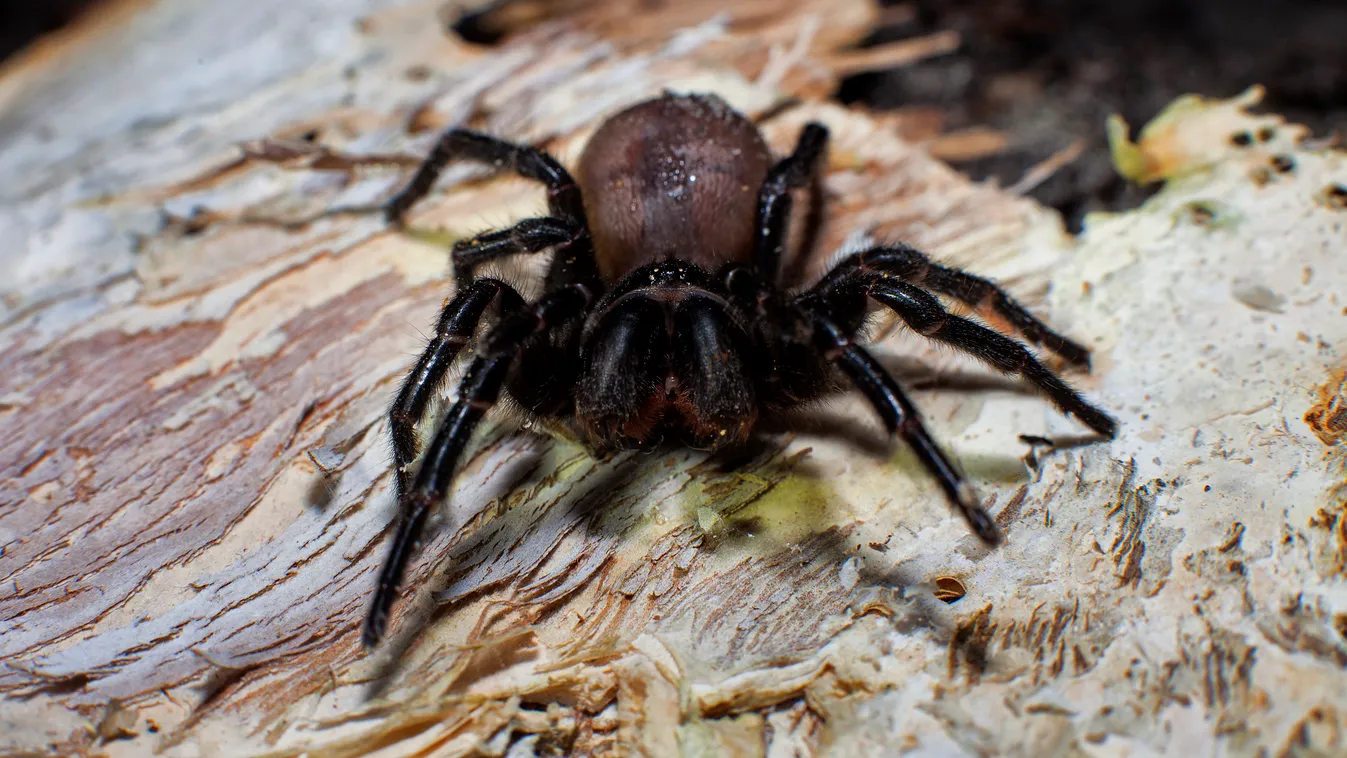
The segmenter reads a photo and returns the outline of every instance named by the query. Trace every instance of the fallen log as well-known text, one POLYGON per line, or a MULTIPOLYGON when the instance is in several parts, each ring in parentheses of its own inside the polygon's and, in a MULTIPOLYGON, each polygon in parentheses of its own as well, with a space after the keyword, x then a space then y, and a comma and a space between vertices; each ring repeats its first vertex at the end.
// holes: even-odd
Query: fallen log
POLYGON ((674 754, 815 755, 1146 755, 1180 749, 1254 755, 1336 754, 1347 728, 1343 370, 1347 159, 1276 117, 1246 112, 1253 99, 1181 102, 1132 143, 1114 126, 1120 168, 1166 187, 1137 211, 1090 218, 1080 239, 1068 237, 1053 212, 993 186, 972 184, 930 156, 920 125, 825 103, 839 74, 881 54, 851 52, 878 12, 866 1, 747 3, 719 16, 708 2, 637 14, 634 4, 568 5, 488 48, 446 36, 432 2, 343 2, 120 5, 0 71, 0 251, 7 275, 0 285, 0 579, 0 750, 23 755, 391 755, 674 754), (543 193, 523 181, 456 167, 409 219, 420 237, 389 229, 369 209, 402 182, 442 126, 460 123, 546 146, 570 164, 601 117, 663 89, 716 92, 759 121, 776 151, 787 151, 803 123, 820 119, 834 131, 817 252, 795 262, 803 276, 825 264, 835 249, 867 239, 901 239, 998 281, 1095 352, 1094 373, 1070 378, 1123 422, 1117 442, 1075 448, 1062 442, 1080 431, 1022 388, 905 334, 885 329, 876 349, 913 390, 930 424, 990 500, 1008 544, 988 551, 950 514, 933 482, 851 396, 765 432, 760 445, 731 461, 682 450, 595 460, 575 443, 541 434, 503 413, 478 443, 416 564, 388 645, 367 655, 358 635, 393 510, 385 409, 453 284, 443 243, 536 212, 543 193))

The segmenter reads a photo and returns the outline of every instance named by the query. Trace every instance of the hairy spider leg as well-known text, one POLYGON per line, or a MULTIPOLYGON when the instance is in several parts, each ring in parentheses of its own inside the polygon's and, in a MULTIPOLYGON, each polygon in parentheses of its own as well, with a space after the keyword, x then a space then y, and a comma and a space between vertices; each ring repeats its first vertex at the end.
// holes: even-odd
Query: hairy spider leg
POLYGON ((832 269, 822 281, 829 282, 858 273, 869 272, 883 276, 891 276, 921 287, 950 297, 983 313, 991 312, 1005 319, 1029 342, 1040 345, 1071 363, 1088 369, 1090 365, 1089 349, 1053 331, 1043 322, 1017 303, 993 282, 957 269, 939 265, 921 252, 907 245, 894 245, 874 248, 849 256, 832 269))
MULTIPOLYGON (((475 252, 455 246, 455 270, 470 275, 474 267, 489 260, 517 253, 537 253, 552 245, 557 250, 547 277, 548 288, 574 283, 597 284, 600 279, 579 185, 568 171, 553 157, 533 146, 516 144, 470 130, 452 128, 444 132, 408 184, 385 205, 387 222, 400 225, 407 210, 427 194, 445 167, 454 160, 468 160, 493 166, 541 182, 547 188, 550 217, 521 221, 520 247, 512 250, 508 244, 493 247, 490 251, 475 252), (460 269, 459 258, 470 264, 460 269), (561 226, 569 228, 563 240, 561 226)), ((489 244, 499 245, 501 238, 494 238, 489 244)), ((477 240, 485 241, 489 234, 479 236, 477 240)), ((509 229, 499 233, 510 237, 509 229)), ((458 277, 460 283, 468 277, 458 277)))
POLYGON ((407 210, 418 201, 426 196, 445 167, 455 160, 466 160, 493 166, 498 169, 512 171, 524 177, 540 181, 547 188, 550 214, 584 226, 585 216, 580 189, 570 173, 553 157, 535 147, 507 142, 491 136, 459 128, 451 128, 443 133, 406 187, 391 199, 385 207, 386 221, 399 225, 407 210))
POLYGON ((749 324, 757 344, 759 381, 762 385, 761 400, 768 409, 788 409, 810 401, 836 388, 829 363, 820 360, 812 334, 814 330, 810 317, 797 303, 785 300, 777 287, 765 283, 757 271, 745 263, 731 263, 721 270, 720 278, 728 300, 749 317, 749 324))
POLYGON ((968 319, 949 313, 936 297, 914 285, 896 281, 883 281, 872 284, 868 295, 892 310, 912 329, 923 336, 942 342, 970 355, 1004 373, 1020 375, 1034 385, 1065 414, 1074 416, 1098 434, 1111 438, 1115 435, 1117 423, 1111 416, 1085 401, 1081 396, 1035 358, 1023 345, 1000 333, 968 319))
POLYGON ((407 489, 408 477, 406 469, 416 458, 418 447, 415 425, 422 417, 429 401, 462 348, 472 337, 486 309, 493 300, 499 299, 501 313, 508 313, 520 309, 525 302, 513 287, 497 279, 483 278, 467 284, 444 306, 434 334, 411 373, 407 375, 389 412, 391 436, 393 441, 395 472, 395 502, 400 502, 407 489))
POLYGON ((571 221, 550 217, 537 217, 523 220, 508 229, 490 231, 455 243, 452 250, 455 280, 461 284, 472 279, 476 266, 511 255, 538 253, 552 247, 570 243, 583 233, 583 229, 571 221))
POLYGON ((807 187, 817 178, 822 167, 828 141, 828 129, 819 123, 811 122, 802 130, 793 153, 780 161, 769 170, 759 194, 756 218, 753 263, 760 274, 772 283, 778 282, 781 273, 781 266, 793 201, 789 190, 807 187))
POLYGON ((478 423, 498 399, 508 371, 528 338, 552 326, 574 319, 585 311, 593 297, 588 288, 577 284, 548 293, 529 308, 506 314, 487 336, 459 386, 459 398, 450 410, 426 453, 413 487, 399 503, 398 524, 388 556, 380 572, 377 589, 362 635, 363 645, 373 648, 384 635, 389 614, 411 555, 417 544, 433 505, 444 498, 458 461, 478 423))
POLYGON ((1000 533, 991 517, 981 505, 973 489, 954 465, 944 454, 921 422, 918 412, 893 378, 866 350, 852 343, 849 337, 833 323, 816 314, 814 318, 817 339, 825 357, 839 365, 879 414, 891 434, 898 434, 913 451, 921 463, 935 478, 951 503, 980 538, 989 545, 997 545, 1001 540, 1000 533))

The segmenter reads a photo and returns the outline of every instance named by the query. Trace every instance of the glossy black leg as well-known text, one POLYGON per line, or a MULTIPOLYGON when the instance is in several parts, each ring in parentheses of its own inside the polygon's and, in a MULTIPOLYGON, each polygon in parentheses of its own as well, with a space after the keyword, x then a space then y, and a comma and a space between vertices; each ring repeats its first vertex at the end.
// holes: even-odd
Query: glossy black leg
POLYGON ((568 171, 550 155, 532 146, 515 144, 487 135, 459 128, 451 128, 442 135, 412 179, 384 208, 388 223, 400 224, 407 210, 418 201, 427 195, 444 168, 453 161, 466 160, 488 165, 542 182, 547 188, 551 215, 575 222, 583 228, 585 217, 580 189, 568 171))
POLYGON ((936 480, 954 509, 960 513, 979 537, 990 545, 999 544, 1001 536, 994 522, 979 502, 975 492, 957 468, 944 454, 921 422, 917 411, 893 378, 868 352, 853 343, 843 331, 825 319, 816 318, 817 339, 825 357, 837 363, 876 410, 891 434, 897 434, 913 451, 922 464, 936 480))
POLYGON ((551 217, 526 219, 507 229, 490 231, 469 239, 461 240, 454 244, 452 254, 456 280, 460 285, 472 279, 476 266, 511 255, 537 253, 550 248, 570 243, 584 233, 571 222, 551 217))
POLYGON ((898 281, 883 281, 872 285, 868 295, 893 310, 917 333, 949 345, 980 360, 1002 372, 1020 375, 1035 386, 1064 413, 1074 416, 1098 434, 1112 438, 1116 433, 1117 421, 1103 411, 1091 405, 1015 340, 975 322, 949 313, 933 295, 913 285, 898 281))
POLYGON ((444 307, 434 335, 403 383, 389 413, 395 465, 395 499, 399 502, 407 490, 408 476, 406 469, 416 457, 418 448, 415 425, 422 417, 429 401, 462 348, 472 337, 486 309, 493 300, 499 299, 502 313, 508 313, 522 306, 523 300, 512 287, 498 280, 483 278, 467 284, 444 307))
POLYGON ((827 146, 828 132, 820 123, 809 123, 803 129, 792 154, 779 162, 770 170, 760 191, 757 210, 754 266, 765 280, 773 283, 778 280, 793 205, 790 190, 803 188, 813 182, 821 169, 827 146))
POLYGON ((384 634, 389 614, 410 558, 419 540, 433 506, 445 497, 460 457, 482 417, 496 403, 510 366, 529 337, 573 319, 583 313, 591 301, 591 294, 585 287, 577 285, 557 290, 546 295, 529 309, 506 314, 487 336, 460 384, 459 398, 449 412, 427 451, 413 486, 400 500, 397 524, 389 554, 380 572, 375 596, 363 631, 362 640, 366 647, 374 647, 384 634))
POLYGON ((892 277, 953 298, 984 313, 989 312, 1004 319, 1031 343, 1043 346, 1072 364, 1088 368, 1090 361, 1089 349, 1057 333, 1019 304, 992 282, 957 269, 939 265, 918 250, 904 245, 874 248, 848 257, 833 268, 819 285, 825 287, 831 282, 858 275, 873 279, 892 277))

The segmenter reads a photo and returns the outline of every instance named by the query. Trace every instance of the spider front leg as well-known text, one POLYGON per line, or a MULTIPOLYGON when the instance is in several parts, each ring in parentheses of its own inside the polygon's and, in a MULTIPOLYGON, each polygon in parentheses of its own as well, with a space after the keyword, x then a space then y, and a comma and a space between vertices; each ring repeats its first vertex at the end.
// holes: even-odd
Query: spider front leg
POLYGON ((949 313, 935 297, 914 285, 903 282, 887 280, 874 283, 869 290, 868 295, 893 310, 913 330, 926 337, 940 341, 970 355, 1007 374, 1019 374, 1037 387, 1064 413, 1074 416, 1095 432, 1111 439, 1116 433, 1117 422, 1105 412, 1087 402, 1053 372, 1037 360, 1024 346, 1000 333, 967 319, 949 313))
POLYGON ((1042 346, 1071 363, 1089 369, 1090 358, 1089 349, 1057 333, 1019 304, 993 282, 957 269, 940 265, 918 250, 906 245, 876 247, 847 257, 831 270, 818 286, 826 287, 854 276, 894 277, 906 282, 953 298, 981 312, 991 312, 1003 318, 1031 343, 1042 346))
POLYGON ((523 306, 523 299, 514 288, 498 280, 484 278, 465 285, 444 307, 433 337, 404 381, 389 413, 395 465, 395 501, 399 503, 407 488, 407 468, 416 457, 418 450, 415 425, 422 417, 429 401, 463 346, 470 340, 486 309, 493 300, 499 299, 501 313, 510 313, 523 306))
POLYGON ((526 219, 507 229, 490 231, 472 238, 458 241, 453 245, 452 254, 456 282, 462 283, 471 280, 476 267, 490 261, 517 254, 531 254, 575 241, 584 231, 572 221, 550 217, 526 219))
POLYGON ((400 224, 407 210, 418 201, 427 195, 444 168, 454 160, 468 160, 515 172, 522 176, 542 182, 547 188, 551 215, 574 221, 583 227, 585 216, 580 189, 570 173, 554 158, 535 147, 511 143, 485 134, 458 128, 452 128, 443 133, 409 183, 385 205, 385 216, 389 223, 400 224))
POLYGON ((819 174, 827 148, 828 130, 820 124, 811 122, 803 128, 793 154, 778 162, 768 173, 760 191, 756 214, 754 264, 760 275, 770 282, 776 282, 780 274, 780 268, 793 202, 789 190, 803 188, 812 183, 819 174))
MULTIPOLYGON (((411 555, 420 537, 433 505, 444 498, 458 461, 479 421, 497 401, 508 371, 527 340, 535 334, 564 325, 583 313, 593 298, 588 288, 577 284, 552 291, 526 310, 517 310, 504 316, 483 341, 478 353, 460 384, 459 398, 450 410, 427 451, 412 488, 399 501, 398 521, 389 554, 380 572, 375 596, 363 630, 362 641, 366 647, 374 647, 383 636, 391 609, 411 555)), ((476 280, 475 285, 493 280, 476 280)))
POLYGON ((850 335, 862 324, 868 296, 889 307, 917 333, 945 342, 1005 372, 1021 374, 1046 394, 1062 411, 1075 416, 1097 433, 1111 438, 1116 432, 1116 420, 1090 404, 1032 356, 1024 346, 1001 334, 972 321, 949 313, 936 297, 913 285, 855 265, 856 255, 842 271, 834 270, 811 290, 795 298, 792 304, 813 321, 816 341, 827 359, 838 364, 881 414, 891 432, 897 432, 911 445, 925 467, 935 476, 950 501, 985 542, 993 544, 1000 539, 996 527, 951 462, 940 451, 921 424, 915 410, 891 376, 865 351, 851 343, 850 335), (846 324, 845 330, 833 322, 846 324))
POLYGON ((981 505, 972 487, 967 483, 958 469, 944 454, 921 422, 916 409, 887 371, 864 349, 854 344, 844 332, 826 318, 814 315, 816 342, 827 360, 837 363, 877 411, 891 434, 898 434, 914 452, 921 463, 935 478, 951 504, 963 517, 975 533, 990 546, 1001 542, 1000 533, 991 517, 981 505))

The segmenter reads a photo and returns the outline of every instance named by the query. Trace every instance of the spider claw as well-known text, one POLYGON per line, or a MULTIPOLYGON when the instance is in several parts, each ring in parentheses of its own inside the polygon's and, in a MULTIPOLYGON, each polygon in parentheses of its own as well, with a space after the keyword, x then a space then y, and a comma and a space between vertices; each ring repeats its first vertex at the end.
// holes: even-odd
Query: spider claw
POLYGON ((1118 425, 1117 420, 1107 413, 1081 401, 1082 408, 1073 410, 1073 415, 1086 426, 1104 438, 1111 440, 1116 437, 1118 425))
POLYGON ((995 546, 1000 544, 1003 538, 1001 532, 988 512, 982 507, 980 499, 971 485, 966 482, 961 482, 957 490, 957 506, 972 530, 989 546, 995 546))
POLYGON ((1089 348, 1066 338, 1060 338, 1055 342, 1044 342, 1043 346, 1053 353, 1070 366, 1082 369, 1087 373, 1091 372, 1092 356, 1089 348))
POLYGON ((971 528, 985 544, 993 547, 1002 543, 1003 535, 988 512, 980 506, 965 507, 962 511, 971 528))
POLYGON ((386 614, 376 608, 369 614, 363 626, 361 639, 363 647, 368 650, 375 649, 385 632, 387 618, 386 614))

